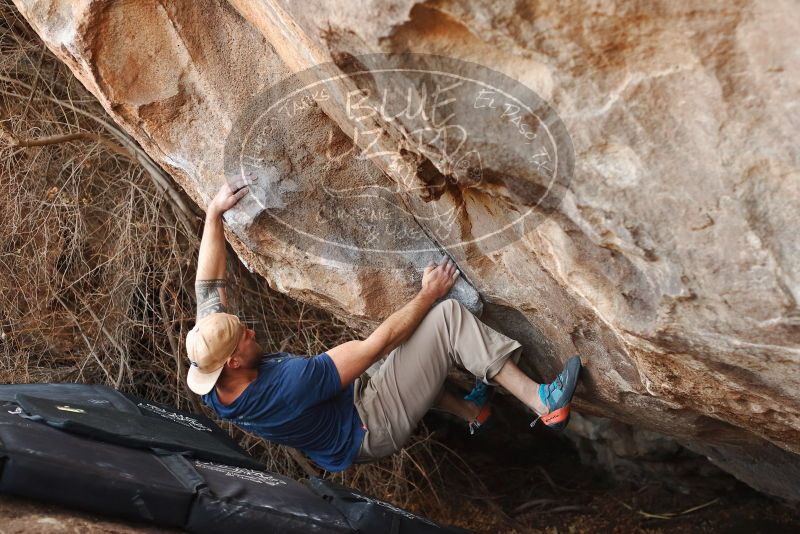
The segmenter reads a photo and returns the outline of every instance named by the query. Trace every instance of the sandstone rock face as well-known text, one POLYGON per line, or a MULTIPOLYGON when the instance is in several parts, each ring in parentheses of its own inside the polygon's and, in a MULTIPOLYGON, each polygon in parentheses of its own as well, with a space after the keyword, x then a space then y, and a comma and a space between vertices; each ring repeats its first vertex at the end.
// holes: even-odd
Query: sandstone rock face
MULTIPOLYGON (((341 70, 362 54, 414 52, 443 55, 486 65, 533 89, 558 112, 574 144, 575 171, 557 206, 541 209, 540 220, 500 248, 479 254, 447 249, 465 275, 453 292, 488 323, 524 343, 524 366, 538 377, 551 377, 570 354, 581 353, 586 368, 576 409, 672 436, 760 490, 794 500, 800 499, 800 246, 796 222, 800 207, 800 108, 800 57, 795 46, 800 24, 795 1, 713 1, 696 10, 690 2, 631 3, 613 0, 503 2, 434 0, 422 3, 400 0, 296 2, 273 0, 119 1, 15 0, 17 6, 50 48, 63 59, 109 111, 202 207, 222 181, 226 138, 257 94, 294 72, 331 61, 341 70)), ((440 245, 428 219, 397 214, 397 227, 422 229, 431 252, 397 255, 390 268, 328 261, 279 240, 276 225, 246 206, 230 216, 230 238, 243 260, 279 290, 334 312, 365 333, 417 291, 422 269, 440 245)), ((328 132, 362 148, 364 140, 348 139, 353 123, 341 99, 333 98, 306 111, 304 129, 288 121, 273 124, 280 165, 268 161, 278 178, 323 176, 353 184, 397 184, 403 179, 387 161, 343 161, 335 168, 319 153, 328 132)), ((458 198, 469 199, 467 214, 452 221, 463 237, 498 224, 524 206, 509 187, 492 190, 480 184, 466 192, 461 184, 436 197, 397 192, 410 206, 449 206, 458 198)), ((438 177, 448 171, 388 122, 379 140, 382 148, 403 153, 438 177)), ((485 160, 484 173, 521 179, 526 170, 498 158, 485 160)), ((325 197, 310 195, 303 209, 313 215, 325 197)), ((415 178, 423 186, 430 178, 420 171, 415 178)))

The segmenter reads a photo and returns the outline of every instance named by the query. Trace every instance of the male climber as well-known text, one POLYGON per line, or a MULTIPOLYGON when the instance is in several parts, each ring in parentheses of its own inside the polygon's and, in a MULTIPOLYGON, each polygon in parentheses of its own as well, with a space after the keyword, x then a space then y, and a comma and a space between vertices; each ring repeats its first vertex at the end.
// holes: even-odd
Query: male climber
POLYGON ((451 261, 431 262, 424 270, 421 289, 409 302, 391 315, 366 339, 349 341, 310 358, 286 353, 266 354, 255 340, 255 333, 228 312, 225 277, 226 257, 222 215, 248 193, 247 187, 234 192, 225 183, 208 206, 198 263, 196 283, 198 311, 196 324, 187 336, 187 352, 191 364, 186 381, 191 389, 220 416, 268 440, 299 449, 326 471, 342 471, 354 463, 366 462, 392 454, 403 447, 426 412, 432 407, 451 412, 476 428, 486 421, 487 406, 451 395, 443 387, 448 371, 454 364, 466 369, 484 384, 501 385, 537 415, 536 420, 554 429, 563 429, 568 422, 570 404, 581 367, 579 356, 570 357, 561 373, 551 384, 538 384, 526 376, 516 365, 521 353, 521 344, 480 322, 456 300, 444 298, 460 274, 451 261), (371 376, 365 372, 384 356, 385 360, 371 376))

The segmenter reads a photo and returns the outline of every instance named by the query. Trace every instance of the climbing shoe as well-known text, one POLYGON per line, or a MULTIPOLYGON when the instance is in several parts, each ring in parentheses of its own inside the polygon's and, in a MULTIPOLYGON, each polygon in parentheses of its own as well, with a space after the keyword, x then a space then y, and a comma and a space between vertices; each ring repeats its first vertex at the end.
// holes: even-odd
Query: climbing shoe
POLYGON ((530 426, 534 427, 539 420, 552 429, 561 431, 567 426, 570 416, 570 405, 579 376, 581 368, 580 356, 575 355, 567 361, 563 370, 554 381, 548 384, 540 384, 538 393, 540 400, 548 409, 548 413, 537 416, 530 426))
POLYGON ((469 421, 468 426, 471 436, 479 432, 487 429, 491 427, 491 409, 489 402, 493 392, 488 385, 476 378, 476 384, 472 391, 463 398, 481 408, 475 419, 469 421))

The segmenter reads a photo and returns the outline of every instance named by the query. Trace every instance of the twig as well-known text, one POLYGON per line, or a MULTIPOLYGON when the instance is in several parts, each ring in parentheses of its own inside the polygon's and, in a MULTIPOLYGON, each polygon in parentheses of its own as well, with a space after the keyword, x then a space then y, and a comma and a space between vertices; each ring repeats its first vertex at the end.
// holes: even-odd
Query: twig
POLYGON ((435 487, 425 470, 416 460, 416 459, 409 454, 405 448, 401 449, 401 453, 409 459, 413 463, 417 470, 425 479, 428 483, 430 489, 437 502, 441 505, 441 500, 438 494, 435 489, 435 487))
POLYGON ((302 453, 295 449, 287 446, 287 451, 292 458, 301 468, 309 477, 314 477, 318 476, 318 473, 309 462, 302 453))
POLYGON ((61 298, 54 292, 53 295, 56 300, 60 303, 72 318, 90 353, 94 358, 99 366, 106 376, 109 383, 111 383, 112 379, 110 374, 98 357, 93 347, 84 333, 77 318, 77 317, 61 298))
POLYGON ((51 136, 34 139, 19 139, 6 129, 4 126, 0 125, 0 127, 3 131, 0 136, 7 140, 11 140, 12 146, 27 147, 38 147, 75 141, 82 141, 93 142, 101 144, 113 152, 128 159, 135 160, 135 155, 124 148, 99 135, 87 132, 83 132, 51 136))
POLYGON ((527 510, 544 505, 554 503, 558 501, 551 499, 542 498, 529 501, 521 505, 514 509, 511 513, 517 515, 521 514, 527 510))
POLYGON ((43 42, 40 45, 41 49, 40 53, 37 67, 34 69, 36 74, 29 96, 25 104, 21 117, 24 119, 26 116, 33 98, 36 93, 37 86, 41 78, 41 69, 46 52, 46 47, 43 42))
POLYGON ((112 345, 117 351, 120 357, 120 361, 118 374, 114 384, 115 388, 119 388, 122 382, 122 378, 126 367, 129 368, 127 352, 112 335, 108 331, 103 323, 94 312, 90 306, 85 306, 86 310, 96 323, 101 331, 112 345))
POLYGON ((668 520, 676 518, 680 516, 686 515, 710 506, 717 503, 720 499, 716 497, 715 499, 700 505, 692 507, 683 511, 677 512, 651 513, 640 509, 636 509, 624 502, 618 500, 624 507, 641 515, 648 518, 668 520))

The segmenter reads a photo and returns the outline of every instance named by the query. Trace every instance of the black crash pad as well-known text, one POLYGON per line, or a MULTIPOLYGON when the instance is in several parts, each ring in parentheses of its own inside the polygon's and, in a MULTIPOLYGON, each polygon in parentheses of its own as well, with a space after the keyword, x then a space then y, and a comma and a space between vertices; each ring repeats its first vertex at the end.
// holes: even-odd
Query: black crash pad
POLYGON ((11 403, 0 406, 0 491, 24 497, 42 500, 106 515, 185 529, 199 534, 225 532, 251 533, 262 532, 338 534, 353 531, 338 510, 297 481, 268 472, 196 460, 191 461, 179 454, 165 455, 94 440, 65 432, 42 422, 24 418, 20 407, 11 403))
POLYGON ((17 395, 26 395, 63 402, 72 402, 112 408, 120 412, 138 414, 139 410, 134 400, 127 397, 116 390, 107 386, 92 384, 60 383, 50 383, 40 384, 6 384, 0 385, 0 402, 16 402, 17 395))
POLYGON ((344 515, 351 528, 360 533, 367 534, 421 534, 468 533, 469 531, 453 527, 439 525, 428 519, 424 518, 385 502, 365 495, 331 481, 313 477, 308 480, 308 484, 312 491, 330 503, 344 515))
POLYGON ((167 421, 188 427, 194 430, 213 436, 217 441, 242 454, 249 456, 229 435, 212 420, 206 416, 181 410, 168 405, 142 399, 130 394, 122 394, 128 399, 135 404, 141 415, 167 421))
POLYGON ((263 470, 209 418, 125 395, 104 386, 72 384, 34 384, 21 386, 0 384, 0 491, 45 500, 98 513, 181 528, 200 533, 232 532, 331 533, 351 532, 383 534, 465 532, 451 527, 443 527, 392 505, 322 479, 312 479, 304 484, 263 470))
POLYGON ((186 529, 192 532, 214 534, 221 532, 254 533, 266 532, 265 525, 270 525, 270 531, 291 534, 352 532, 343 515, 333 506, 313 493, 304 485, 292 479, 275 474, 195 460, 194 465, 204 482, 190 513, 186 529))
POLYGON ((122 414, 114 408, 93 404, 60 401, 23 394, 17 394, 16 401, 29 416, 62 430, 107 442, 132 447, 139 447, 185 453, 197 458, 250 468, 261 469, 261 465, 249 456, 226 437, 222 440, 210 429, 217 426, 207 419, 202 423, 195 417, 193 425, 186 424, 186 420, 133 413, 122 414))
POLYGON ((192 465, 181 456, 161 457, 147 451, 94 441, 66 433, 38 422, 22 418, 17 412, 19 408, 10 404, 0 407, 0 457, 5 458, 0 476, 0 491, 127 519, 152 522, 160 525, 179 527, 183 526, 195 494, 195 488, 185 484, 174 472, 192 465))

